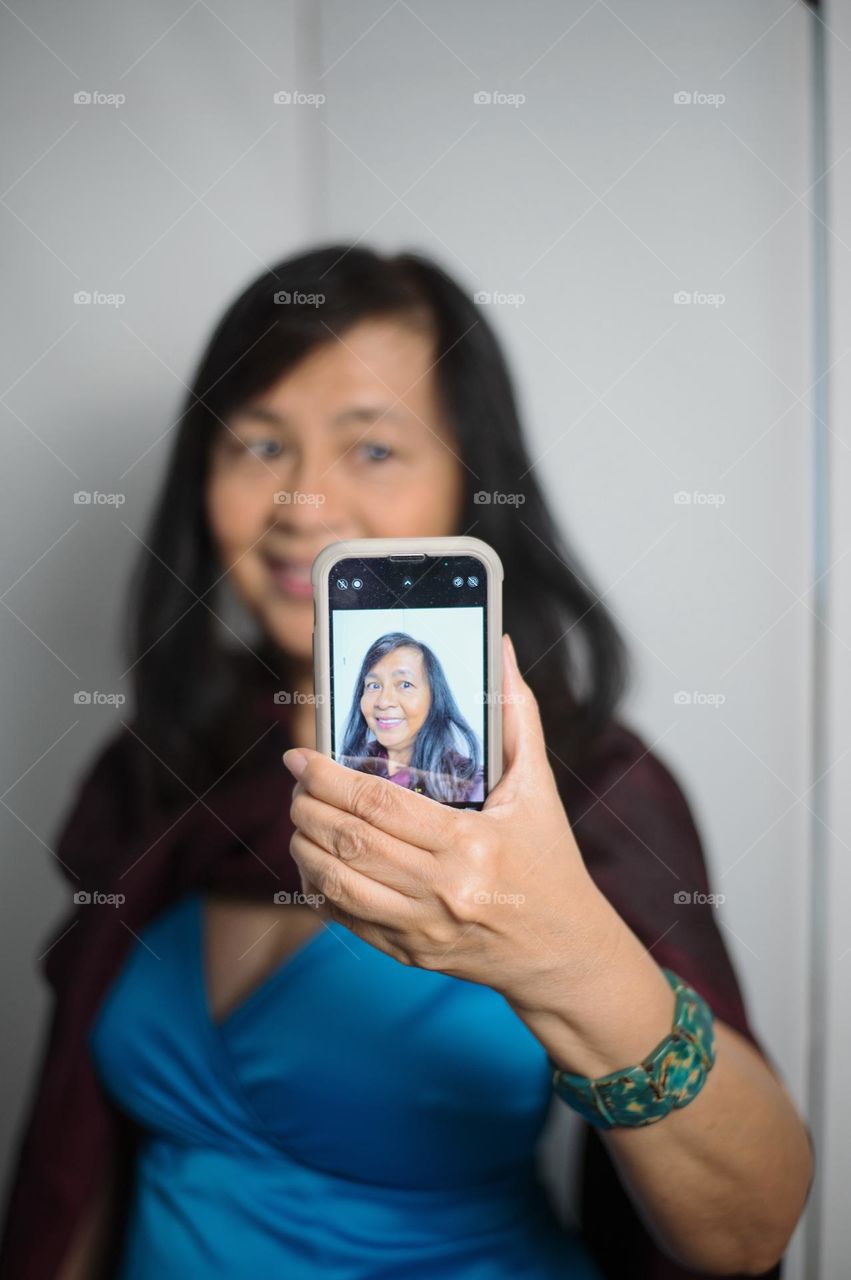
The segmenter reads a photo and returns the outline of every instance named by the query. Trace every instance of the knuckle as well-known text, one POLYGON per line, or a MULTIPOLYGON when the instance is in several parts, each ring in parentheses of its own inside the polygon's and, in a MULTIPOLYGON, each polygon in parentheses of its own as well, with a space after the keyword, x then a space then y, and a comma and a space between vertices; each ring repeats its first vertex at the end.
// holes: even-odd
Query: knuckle
POLYGON ((355 863, 364 859, 368 851, 368 843, 365 830, 359 823, 344 822, 336 829, 334 837, 334 852, 341 861, 347 863, 355 863))
POLYGON ((482 888, 482 881, 477 877, 469 877, 456 884, 453 884, 443 896, 444 907, 456 922, 463 924, 474 923, 481 919, 482 904, 486 896, 482 888))
POLYGON ((319 887, 322 894, 327 900, 333 912, 335 902, 342 897, 344 892, 343 877, 338 867, 333 863, 322 870, 319 887))
POLYGON ((463 835, 460 844, 465 860, 476 869, 487 867, 492 860, 494 851, 494 840, 491 832, 477 824, 476 828, 469 828, 463 835))
POLYGON ((435 922, 428 925, 422 930, 424 957, 425 962, 437 963, 446 951, 450 949, 456 939, 456 930, 440 922, 435 922))
POLYGON ((357 816, 372 824, 380 825, 381 820, 390 814, 395 800, 390 784, 384 779, 372 779, 366 778, 356 780, 352 807, 357 816))
POLYGON ((457 922, 448 915, 423 911, 401 941, 402 948, 409 956, 414 965, 423 969, 440 970, 445 957, 451 951, 459 939, 457 922))

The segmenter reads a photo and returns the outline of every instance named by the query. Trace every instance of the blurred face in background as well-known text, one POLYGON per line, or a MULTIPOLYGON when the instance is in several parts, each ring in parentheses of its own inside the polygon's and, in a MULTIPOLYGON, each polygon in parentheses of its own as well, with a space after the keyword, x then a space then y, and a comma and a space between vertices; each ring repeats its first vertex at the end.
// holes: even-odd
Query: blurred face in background
POLYGON ((327 544, 344 538, 442 536, 457 533, 463 495, 463 472, 454 438, 440 411, 431 334, 393 317, 364 320, 309 354, 268 389, 233 414, 212 446, 206 495, 208 518, 213 539, 234 589, 280 649, 304 666, 312 662, 313 613, 310 569, 313 559, 327 544))

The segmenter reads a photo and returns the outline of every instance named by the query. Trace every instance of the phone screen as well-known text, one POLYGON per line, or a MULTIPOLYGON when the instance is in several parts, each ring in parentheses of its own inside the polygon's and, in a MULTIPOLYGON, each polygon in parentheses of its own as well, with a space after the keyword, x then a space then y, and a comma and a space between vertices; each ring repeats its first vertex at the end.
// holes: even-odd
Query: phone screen
POLYGON ((340 559, 331 566, 328 580, 332 757, 345 766, 380 776, 456 808, 481 808, 487 794, 488 762, 487 572, 484 563, 473 555, 413 555, 340 559))

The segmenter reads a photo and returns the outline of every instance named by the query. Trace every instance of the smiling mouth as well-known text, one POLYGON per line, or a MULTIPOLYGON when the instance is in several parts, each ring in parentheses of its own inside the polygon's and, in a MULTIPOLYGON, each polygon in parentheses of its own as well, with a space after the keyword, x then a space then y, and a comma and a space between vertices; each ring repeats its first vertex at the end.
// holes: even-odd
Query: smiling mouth
POLYGON ((392 729, 403 723, 403 718, 387 718, 376 716, 375 721, 379 728, 384 729, 392 729))
POLYGON ((312 597, 311 563, 289 561, 277 557, 267 556, 266 561, 272 576, 279 588, 289 595, 304 598, 312 597))

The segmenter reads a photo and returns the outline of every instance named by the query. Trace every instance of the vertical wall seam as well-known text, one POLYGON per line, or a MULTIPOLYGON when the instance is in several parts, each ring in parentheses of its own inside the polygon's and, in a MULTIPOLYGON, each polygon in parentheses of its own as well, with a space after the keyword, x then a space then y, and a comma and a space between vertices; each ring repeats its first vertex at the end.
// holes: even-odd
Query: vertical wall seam
MULTIPOLYGON (((815 5, 810 14, 810 43, 812 214, 809 220, 811 260, 811 353, 813 386, 810 398, 811 445, 812 567, 811 635, 812 639, 810 778, 810 864, 809 993, 807 1031, 806 1094, 808 1119, 818 1155, 823 1150, 827 1135, 825 1095, 828 1042, 827 993, 828 989, 829 815, 828 631, 829 593, 827 577, 830 541, 829 435, 828 427, 829 309, 827 261, 827 79, 825 31, 815 5)), ((824 1186, 817 1174, 807 1207, 804 1246, 806 1275, 811 1280, 823 1280, 823 1244, 824 1186)))
MULTIPOLYGON (((328 135, 322 124, 323 107, 304 106, 297 108, 299 164, 293 178, 293 185, 299 184, 302 216, 302 245, 312 247, 323 239, 327 232, 328 154, 328 135)), ((294 0, 293 26, 295 42, 295 73, 297 82, 293 88, 312 93, 327 93, 327 86, 321 78, 323 28, 321 0, 294 0)))

